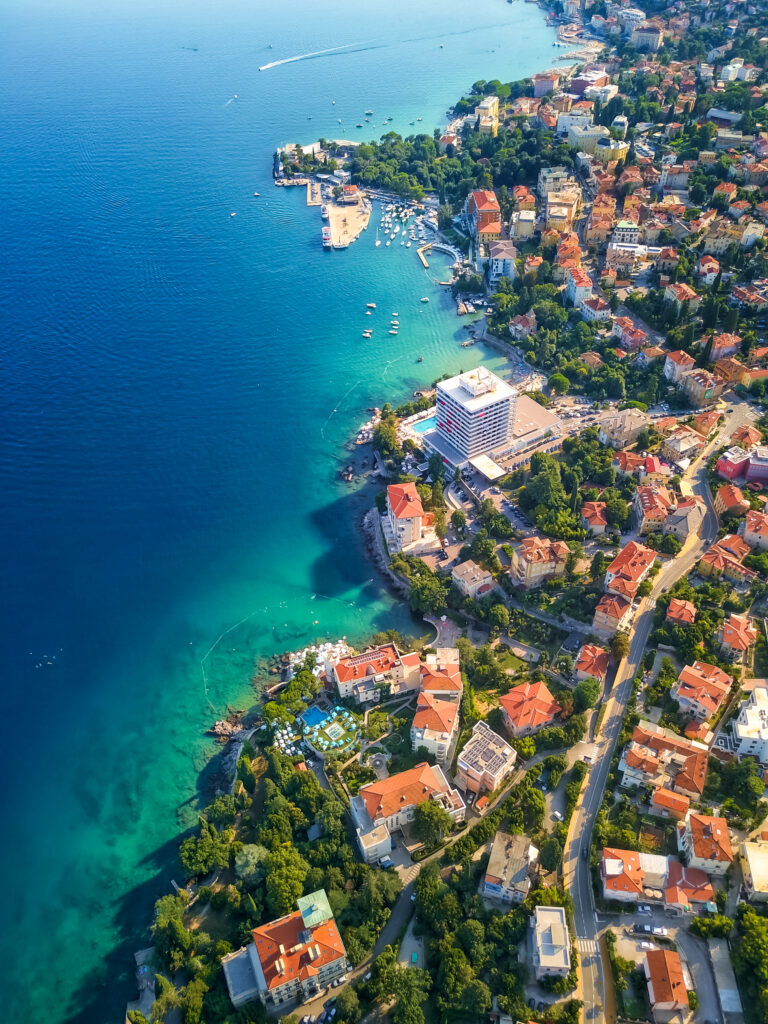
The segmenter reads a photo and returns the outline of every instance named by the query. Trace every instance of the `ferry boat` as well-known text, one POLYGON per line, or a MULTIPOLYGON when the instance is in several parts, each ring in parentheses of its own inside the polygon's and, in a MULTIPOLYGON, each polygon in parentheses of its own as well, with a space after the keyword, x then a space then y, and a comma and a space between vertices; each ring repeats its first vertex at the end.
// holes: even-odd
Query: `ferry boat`
POLYGON ((322 226, 322 243, 324 248, 330 249, 332 244, 331 231, 329 226, 322 226))
POLYGON ((329 218, 329 213, 328 206, 324 203, 321 207, 321 216, 324 220, 329 218))

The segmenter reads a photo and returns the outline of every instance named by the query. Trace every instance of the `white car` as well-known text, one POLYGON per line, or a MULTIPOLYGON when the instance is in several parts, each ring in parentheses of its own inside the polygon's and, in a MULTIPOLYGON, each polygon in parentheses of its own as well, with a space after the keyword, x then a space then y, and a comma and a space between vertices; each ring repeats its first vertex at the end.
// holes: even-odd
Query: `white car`
POLYGON ((647 941, 643 941, 638 944, 638 949, 644 951, 653 950, 656 948, 653 943, 647 941))
POLYGON ((563 820, 563 816, 561 812, 557 811, 553 811, 552 814, 553 819, 557 821, 561 821, 563 820))

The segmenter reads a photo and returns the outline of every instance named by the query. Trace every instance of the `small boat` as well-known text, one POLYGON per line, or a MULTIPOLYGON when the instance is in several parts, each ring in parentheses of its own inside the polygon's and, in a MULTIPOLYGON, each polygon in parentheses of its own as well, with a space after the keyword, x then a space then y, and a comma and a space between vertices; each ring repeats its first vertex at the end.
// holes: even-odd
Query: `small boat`
POLYGON ((428 297, 423 297, 419 300, 423 303, 427 303, 430 301, 428 297))
POLYGON ((367 339, 371 337, 371 333, 373 333, 369 330, 365 330, 367 331, 362 332, 362 337, 367 339))
POLYGON ((367 110, 366 109, 365 114, 369 116, 373 115, 374 112, 371 110, 367 110))
POLYGON ((392 244, 391 243, 390 240, 387 240, 385 244, 387 248, 388 247, 392 244))
POLYGON ((398 334, 398 330, 396 329, 391 329, 389 332, 390 335, 396 335, 398 334))
POLYGON ((395 318, 399 317, 399 313, 397 312, 393 312, 392 315, 393 318, 395 318))
POLYGON ((336 101, 334 100, 333 100, 331 101, 334 106, 336 101))
POLYGON ((322 243, 324 248, 329 249, 331 248, 332 244, 331 232, 330 227, 326 226, 322 226, 322 243))
POLYGON ((399 321, 397 320, 392 320, 391 322, 391 326, 395 327, 399 327, 399 321))
POLYGON ((422 358, 421 356, 417 358, 416 362, 419 363, 423 362, 423 356, 422 358))
POLYGON ((408 247, 408 248, 412 246, 412 242, 410 240, 406 243, 406 247, 408 247))
POLYGON ((329 218, 329 213, 328 206, 324 203, 321 207, 321 216, 324 220, 329 218))
POLYGON ((377 238, 375 241, 375 247, 379 247, 382 244, 380 239, 377 238))
POLYGON ((370 316, 372 313, 369 309, 367 312, 366 310, 366 315, 370 316))
POLYGON ((365 126, 361 123, 358 123, 355 127, 359 129, 364 127, 365 126))
POLYGON ((255 197, 259 197, 260 195, 260 193, 258 192, 254 192, 253 195, 255 197))
POLYGON ((370 309, 376 309, 376 303, 370 302, 368 303, 367 304, 367 308, 370 309))
POLYGON ((234 217, 236 216, 236 212, 231 212, 230 215, 230 217, 234 217))

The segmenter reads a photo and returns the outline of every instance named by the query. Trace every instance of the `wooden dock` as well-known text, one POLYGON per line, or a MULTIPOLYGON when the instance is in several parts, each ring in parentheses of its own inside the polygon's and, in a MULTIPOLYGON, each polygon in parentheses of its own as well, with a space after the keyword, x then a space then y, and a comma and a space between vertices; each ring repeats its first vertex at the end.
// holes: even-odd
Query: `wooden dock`
POLYGON ((417 254, 421 262, 425 269, 429 269, 429 263, 425 255, 432 247, 432 243, 429 243, 417 249, 417 254))

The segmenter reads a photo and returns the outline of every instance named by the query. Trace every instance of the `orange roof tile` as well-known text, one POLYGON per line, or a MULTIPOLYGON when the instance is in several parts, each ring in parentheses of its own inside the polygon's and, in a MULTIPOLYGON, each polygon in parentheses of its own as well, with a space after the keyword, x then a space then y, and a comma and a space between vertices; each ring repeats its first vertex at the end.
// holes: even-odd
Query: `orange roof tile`
POLYGON ((575 671, 584 672, 601 681, 605 679, 609 665, 610 655, 606 649, 593 644, 584 644, 581 649, 575 667, 575 671))
POLYGON ((412 725, 416 730, 427 730, 444 733, 452 733, 456 722, 459 706, 456 702, 441 700, 428 693, 421 692, 418 696, 416 710, 412 725))
POLYGON ((446 792, 442 774, 424 761, 413 768, 381 780, 374 781, 362 787, 359 792, 371 820, 389 817, 406 807, 419 805, 429 799, 432 794, 446 792))
POLYGON ((508 693, 500 697, 500 704, 510 719, 515 729, 540 727, 554 720, 561 709, 543 681, 535 683, 524 683, 512 688, 508 693))
POLYGON ((387 494, 389 503, 396 518, 412 518, 424 515, 423 507, 414 483, 410 482, 402 484, 395 484, 387 486, 387 494))
POLYGON ((679 954, 675 951, 664 949, 647 951, 646 958, 650 986, 652 990, 652 1006, 659 1004, 679 1004, 684 1007, 688 1007, 688 996, 683 975, 682 966, 679 954))
POLYGON ((394 645, 389 644, 368 651, 361 654, 348 656, 339 660, 335 667, 336 676, 340 682, 348 682, 354 680, 361 680, 370 675, 377 675, 389 671, 398 664, 399 656, 394 645))
POLYGON ((651 803, 655 806, 667 810, 684 818, 690 806, 690 798, 684 795, 676 793, 665 787, 659 787, 654 790, 651 803))
POLYGON ((644 878, 644 872, 641 866, 638 852, 605 847, 603 851, 601 867, 605 890, 610 892, 642 894, 644 878))
POLYGON ((694 622, 696 617, 696 606, 690 601, 673 598, 670 602, 666 618, 667 621, 683 624, 690 624, 694 622))
POLYGON ((727 822, 724 818, 703 815, 692 813, 687 821, 691 836, 693 853, 698 857, 705 860, 713 860, 721 862, 732 862, 734 858, 732 850, 727 822))
POLYGON ((306 930, 301 912, 295 912, 287 916, 253 930, 252 936, 268 989, 271 990, 291 981, 308 977, 323 967, 347 955, 336 924, 332 919, 311 929, 311 939, 307 942, 304 937, 306 930))
POLYGON ((667 887, 665 893, 665 902, 671 905, 686 906, 693 902, 704 903, 714 900, 714 890, 705 872, 700 869, 682 865, 676 858, 668 857, 667 887))

